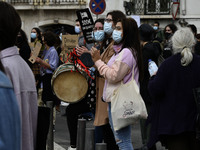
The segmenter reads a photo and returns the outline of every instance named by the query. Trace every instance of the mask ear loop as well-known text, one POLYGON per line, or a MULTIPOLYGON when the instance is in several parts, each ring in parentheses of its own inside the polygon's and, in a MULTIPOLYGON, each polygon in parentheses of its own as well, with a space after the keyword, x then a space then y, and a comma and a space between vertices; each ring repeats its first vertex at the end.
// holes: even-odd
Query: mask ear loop
POLYGON ((92 35, 91 33, 92 37, 92 38, 95 42, 94 37, 94 31, 92 31, 92 35))

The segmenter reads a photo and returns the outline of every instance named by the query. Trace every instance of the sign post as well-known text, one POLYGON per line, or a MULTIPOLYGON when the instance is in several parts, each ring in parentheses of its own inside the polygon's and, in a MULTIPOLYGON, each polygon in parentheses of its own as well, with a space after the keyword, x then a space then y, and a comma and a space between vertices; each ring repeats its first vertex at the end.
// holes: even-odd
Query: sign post
POLYGON ((105 11, 106 5, 105 0, 90 0, 89 6, 92 13, 97 15, 101 14, 105 11))
POLYGON ((171 0, 173 1, 172 8, 172 16, 173 20, 175 20, 177 16, 179 8, 180 3, 179 2, 178 0, 171 0))

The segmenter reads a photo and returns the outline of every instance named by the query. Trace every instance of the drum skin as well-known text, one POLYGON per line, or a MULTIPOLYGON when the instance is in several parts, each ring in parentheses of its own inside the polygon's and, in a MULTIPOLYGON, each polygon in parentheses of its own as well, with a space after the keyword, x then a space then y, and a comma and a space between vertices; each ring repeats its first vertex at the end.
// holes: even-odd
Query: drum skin
POLYGON ((74 69, 76 68, 71 64, 65 64, 61 66, 55 71, 55 72, 52 78, 52 88, 56 96, 61 100, 65 102, 71 103, 75 103, 83 99, 85 96, 88 90, 88 82, 85 74, 80 72, 74 69))

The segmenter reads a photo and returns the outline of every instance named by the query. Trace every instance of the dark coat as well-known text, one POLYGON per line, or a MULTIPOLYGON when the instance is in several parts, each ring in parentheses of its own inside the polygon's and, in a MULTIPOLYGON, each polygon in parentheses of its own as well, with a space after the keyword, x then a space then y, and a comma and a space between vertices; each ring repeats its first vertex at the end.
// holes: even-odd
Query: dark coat
POLYGON ((151 100, 148 89, 148 84, 150 76, 148 70, 148 60, 150 59, 156 62, 156 63, 158 62, 158 58, 160 53, 159 50, 155 44, 156 43, 151 42, 147 42, 149 43, 146 43, 142 49, 143 57, 143 62, 144 72, 144 76, 143 81, 140 82, 140 92, 142 97, 146 104, 147 103, 151 103, 152 100, 151 100))
POLYGON ((159 135, 174 135, 182 133, 188 131, 195 131, 195 122, 197 114, 197 111, 192 89, 195 88, 200 87, 200 57, 195 54, 193 55, 193 59, 191 63, 187 66, 182 66, 180 61, 181 57, 179 53, 175 55, 170 57, 163 62, 158 70, 157 74, 149 82, 149 86, 148 88, 151 95, 154 99, 152 110, 148 117, 148 122, 152 123, 151 135, 149 143, 149 147, 159 140, 159 135))
POLYGON ((31 69, 32 66, 32 64, 28 59, 30 58, 31 54, 31 50, 28 44, 29 43, 24 42, 20 44, 22 45, 19 46, 19 52, 20 56, 24 59, 31 69))

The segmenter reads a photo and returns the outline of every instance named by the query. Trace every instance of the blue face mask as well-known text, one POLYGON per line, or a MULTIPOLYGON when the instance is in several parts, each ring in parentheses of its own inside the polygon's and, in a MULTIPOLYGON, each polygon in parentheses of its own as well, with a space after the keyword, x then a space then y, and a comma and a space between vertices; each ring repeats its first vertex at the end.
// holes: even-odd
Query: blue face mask
POLYGON ((36 39, 37 35, 36 33, 31 33, 31 37, 32 39, 36 39))
POLYGON ((158 27, 157 26, 153 26, 154 31, 155 30, 158 30, 158 27))
POLYGON ((75 33, 79 34, 81 31, 79 26, 75 26, 75 33))
POLYGON ((62 42, 62 33, 60 33, 59 37, 62 42))
POLYGON ((104 30, 97 30, 97 31, 93 33, 93 36, 95 37, 93 37, 95 41, 99 42, 104 40, 105 34, 104 30))
POLYGON ((104 25, 104 32, 108 34, 111 34, 113 32, 112 23, 110 22, 111 23, 105 22, 104 25))
POLYGON ((122 40, 122 35, 121 37, 122 33, 121 31, 114 30, 112 34, 112 37, 115 42, 118 43, 122 40))

